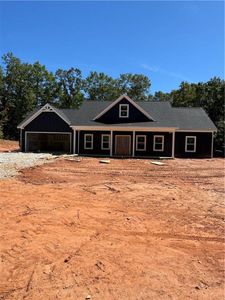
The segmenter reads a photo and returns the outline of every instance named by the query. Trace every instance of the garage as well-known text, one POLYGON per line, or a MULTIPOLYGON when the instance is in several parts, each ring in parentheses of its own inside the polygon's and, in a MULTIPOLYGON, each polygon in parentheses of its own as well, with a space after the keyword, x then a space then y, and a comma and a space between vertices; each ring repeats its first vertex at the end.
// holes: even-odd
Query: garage
POLYGON ((49 132, 51 133, 26 132, 25 135, 25 151, 30 152, 38 152, 65 153, 70 153, 71 151, 71 133, 55 133, 49 132))

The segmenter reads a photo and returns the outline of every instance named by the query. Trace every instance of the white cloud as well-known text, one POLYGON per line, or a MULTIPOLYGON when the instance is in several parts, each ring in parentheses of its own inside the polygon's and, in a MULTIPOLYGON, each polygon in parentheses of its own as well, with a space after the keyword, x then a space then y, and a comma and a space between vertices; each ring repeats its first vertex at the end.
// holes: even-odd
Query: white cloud
POLYGON ((157 66, 150 66, 147 64, 141 64, 141 67, 149 71, 157 73, 160 73, 167 76, 179 79, 185 81, 191 81, 190 79, 183 75, 182 74, 170 71, 169 71, 157 66))

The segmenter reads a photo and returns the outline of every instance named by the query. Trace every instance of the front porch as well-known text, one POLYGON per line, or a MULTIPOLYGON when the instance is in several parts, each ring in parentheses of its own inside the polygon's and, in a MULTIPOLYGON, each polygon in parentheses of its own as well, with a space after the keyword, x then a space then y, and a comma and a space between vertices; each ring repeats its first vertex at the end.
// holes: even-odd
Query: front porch
POLYGON ((74 130, 73 147, 73 152, 79 155, 94 156, 121 157, 158 157, 174 157, 174 138, 175 134, 174 131, 145 130, 114 130, 91 130, 74 130))

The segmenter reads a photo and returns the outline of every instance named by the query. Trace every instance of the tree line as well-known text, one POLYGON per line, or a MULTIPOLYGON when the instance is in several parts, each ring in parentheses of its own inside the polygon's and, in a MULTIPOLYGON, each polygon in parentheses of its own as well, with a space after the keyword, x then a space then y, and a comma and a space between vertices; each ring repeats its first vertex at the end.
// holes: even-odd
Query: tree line
POLYGON ((179 88, 168 93, 158 91, 153 94, 150 93, 151 83, 150 79, 146 75, 128 73, 122 74, 117 78, 113 78, 105 73, 92 71, 86 78, 83 78, 81 70, 73 67, 67 70, 59 69, 54 73, 50 71, 43 65, 38 62, 32 64, 23 62, 11 53, 8 53, 2 56, 2 61, 0 65, 0 138, 13 139, 18 139, 18 135, 17 126, 30 111, 47 103, 50 103, 59 108, 78 108, 84 99, 101 101, 110 100, 114 100, 122 94, 126 94, 136 101, 170 101, 173 106, 194 107, 202 106, 218 128, 218 132, 216 136, 216 149, 224 149, 224 93, 225 81, 217 77, 215 77, 206 82, 193 83, 181 82, 179 88))

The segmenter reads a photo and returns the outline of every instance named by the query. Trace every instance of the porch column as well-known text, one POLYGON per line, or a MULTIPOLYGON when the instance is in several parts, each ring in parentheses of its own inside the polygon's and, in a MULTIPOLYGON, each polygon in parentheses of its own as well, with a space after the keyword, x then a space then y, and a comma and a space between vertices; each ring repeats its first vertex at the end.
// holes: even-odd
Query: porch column
POLYGON ((76 152, 76 131, 74 128, 73 133, 73 154, 77 153, 76 152))
POLYGON ((20 150, 22 153, 22 129, 20 127, 20 150))
POLYGON ((214 134, 212 131, 212 135, 211 148, 211 158, 213 158, 213 154, 214 140, 214 134))
POLYGON ((172 158, 174 158, 175 150, 175 133, 173 130, 172 135, 172 158))
POLYGON ((133 141, 132 145, 133 143, 132 152, 132 157, 136 156, 135 155, 135 131, 133 131, 133 141))
POLYGON ((110 134, 110 157, 112 157, 113 153, 113 132, 111 129, 110 134))
POLYGON ((77 150, 78 154, 77 152, 78 156, 80 152, 80 129, 78 132, 78 152, 77 150))

